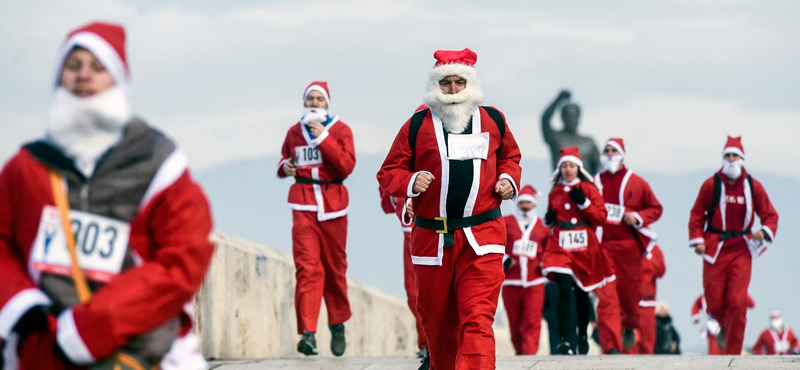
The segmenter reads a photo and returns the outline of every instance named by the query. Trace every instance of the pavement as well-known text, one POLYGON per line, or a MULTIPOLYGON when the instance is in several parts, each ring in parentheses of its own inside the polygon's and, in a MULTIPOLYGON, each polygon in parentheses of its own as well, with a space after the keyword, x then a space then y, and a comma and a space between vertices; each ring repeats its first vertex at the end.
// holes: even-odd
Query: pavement
MULTIPOLYGON (((501 357, 497 359, 497 370, 575 369, 719 369, 800 369, 800 356, 703 356, 697 355, 675 356, 660 355, 652 356, 636 356, 618 355, 616 356, 527 356, 501 357)), ((311 370, 416 370, 419 366, 419 359, 407 357, 344 357, 340 358, 324 357, 309 357, 307 358, 289 358, 224 361, 211 361, 211 370, 245 370, 276 369, 311 370)))

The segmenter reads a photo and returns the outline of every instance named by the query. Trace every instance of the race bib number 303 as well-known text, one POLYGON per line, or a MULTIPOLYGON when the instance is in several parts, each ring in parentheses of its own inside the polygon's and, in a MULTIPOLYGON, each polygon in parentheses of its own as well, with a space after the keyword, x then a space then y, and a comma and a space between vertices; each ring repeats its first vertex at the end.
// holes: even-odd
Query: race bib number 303
POLYGON ((563 248, 568 250, 573 249, 584 248, 588 246, 588 235, 586 230, 568 230, 566 231, 560 231, 559 236, 559 245, 563 248))
POLYGON ((295 154, 296 166, 300 167, 307 166, 322 164, 322 155, 318 148, 309 146, 300 146, 295 148, 295 154))
MULTIPOLYGON (((79 264, 89 280, 100 282, 106 282, 121 271, 128 246, 130 231, 130 224, 122 221, 91 213, 72 210, 69 214, 72 231, 76 238, 76 251, 79 264)), ((44 207, 36 237, 32 250, 31 259, 34 268, 43 272, 69 276, 70 272, 71 260, 62 226, 58 209, 49 205, 44 207)))
POLYGON ((513 249, 512 253, 518 256, 522 256, 530 258, 535 258, 537 255, 537 250, 538 246, 537 242, 533 241, 525 240, 516 240, 513 245, 513 249))
POLYGON ((606 203, 607 217, 607 222, 610 224, 616 224, 616 225, 620 224, 623 218, 625 210, 625 206, 613 204, 606 203))

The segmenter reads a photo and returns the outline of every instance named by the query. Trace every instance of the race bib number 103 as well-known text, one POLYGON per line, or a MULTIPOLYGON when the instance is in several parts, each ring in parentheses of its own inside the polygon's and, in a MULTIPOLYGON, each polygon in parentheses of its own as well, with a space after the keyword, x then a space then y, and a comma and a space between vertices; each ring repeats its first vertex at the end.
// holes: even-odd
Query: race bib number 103
POLYGON ((322 156, 318 148, 310 146, 300 146, 295 148, 295 154, 296 166, 300 167, 307 166, 322 164, 322 156))

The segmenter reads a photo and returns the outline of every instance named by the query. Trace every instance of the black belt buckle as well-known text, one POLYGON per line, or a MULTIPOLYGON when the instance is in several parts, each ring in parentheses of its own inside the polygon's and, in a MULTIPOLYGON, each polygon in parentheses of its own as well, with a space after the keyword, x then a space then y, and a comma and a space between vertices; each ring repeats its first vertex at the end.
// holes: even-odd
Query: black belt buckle
POLYGON ((435 216, 434 221, 442 221, 443 227, 442 229, 438 229, 434 225, 436 233, 443 234, 445 234, 449 232, 448 226, 447 223, 447 218, 445 217, 436 217, 435 216))

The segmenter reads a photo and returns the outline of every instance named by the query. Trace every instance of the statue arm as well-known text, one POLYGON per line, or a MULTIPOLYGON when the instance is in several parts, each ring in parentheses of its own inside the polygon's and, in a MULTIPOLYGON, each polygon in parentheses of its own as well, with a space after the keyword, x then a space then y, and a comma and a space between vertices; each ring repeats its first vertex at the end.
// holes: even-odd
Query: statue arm
POLYGON ((552 129, 551 122, 552 117, 556 109, 562 100, 569 98, 569 94, 566 90, 562 90, 555 100, 548 106, 543 113, 542 118, 542 129, 544 140, 547 142, 551 142, 554 138, 555 131, 552 129))

